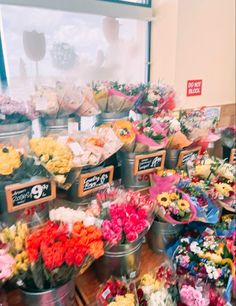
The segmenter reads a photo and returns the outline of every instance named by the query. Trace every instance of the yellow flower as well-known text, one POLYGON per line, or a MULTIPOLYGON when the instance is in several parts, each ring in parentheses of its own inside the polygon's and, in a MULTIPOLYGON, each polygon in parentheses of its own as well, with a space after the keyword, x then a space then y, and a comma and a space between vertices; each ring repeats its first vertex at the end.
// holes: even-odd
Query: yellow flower
POLYGON ((123 296, 116 296, 115 301, 112 302, 107 305, 112 306, 135 306, 135 299, 134 294, 129 293, 123 296))
POLYGON ((6 146, 0 145, 0 175, 9 175, 13 173, 14 171, 15 170, 20 167, 21 163, 21 155, 16 149, 11 146, 6 146))
POLYGON ((216 190, 219 194, 224 196, 227 197, 229 196, 229 192, 232 191, 233 191, 233 189, 229 184, 223 183, 216 183, 214 186, 216 190))
POLYGON ((169 196, 171 201, 178 200, 179 200, 179 194, 178 194, 174 192, 172 192, 169 196))
POLYGON ((182 200, 178 200, 178 206, 180 210, 185 211, 189 209, 190 205, 188 202, 188 201, 181 199, 182 200))
POLYGON ((157 170, 157 175, 162 176, 168 176, 172 175, 176 173, 176 170, 172 169, 166 169, 164 170, 157 170))
POLYGON ((168 207, 171 201, 170 200, 169 194, 166 192, 164 192, 162 193, 157 196, 157 200, 160 205, 164 207, 168 207))
POLYGON ((154 285, 155 283, 155 278, 150 274, 144 274, 141 280, 141 286, 147 286, 154 285))
POLYGON ((15 243, 15 247, 16 251, 22 251, 23 249, 24 244, 24 240, 19 237, 16 237, 14 243, 15 243))
POLYGON ((203 178, 207 178, 209 175, 211 171, 211 164, 205 164, 203 165, 197 165, 195 168, 195 175, 198 176, 202 177, 203 178))

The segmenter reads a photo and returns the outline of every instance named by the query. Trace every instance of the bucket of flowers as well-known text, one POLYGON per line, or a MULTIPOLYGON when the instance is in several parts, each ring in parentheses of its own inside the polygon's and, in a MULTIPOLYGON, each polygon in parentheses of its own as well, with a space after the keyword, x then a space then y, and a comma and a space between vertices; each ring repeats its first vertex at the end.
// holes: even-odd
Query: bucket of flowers
POLYGON ((148 195, 142 195, 135 192, 114 188, 113 188, 100 192, 96 195, 96 199, 88 210, 87 213, 102 219, 102 229, 104 241, 113 247, 108 250, 106 250, 104 256, 99 259, 95 264, 96 273, 99 279, 103 281, 107 280, 112 275, 119 277, 124 276, 133 278, 138 275, 140 267, 140 261, 141 247, 144 235, 148 232, 153 220, 153 202, 148 195))
POLYGON ((81 221, 76 221, 71 227, 67 224, 57 221, 50 221, 40 226, 29 230, 26 224, 20 222, 15 226, 5 228, 0 232, 1 241, 8 243, 10 247, 7 253, 14 258, 15 262, 12 275, 12 280, 20 287, 24 300, 27 305, 45 305, 45 303, 53 306, 59 304, 66 305, 72 302, 74 298, 74 276, 81 271, 90 259, 94 260, 103 255, 104 251, 104 246, 101 229, 93 225, 86 225, 81 221))

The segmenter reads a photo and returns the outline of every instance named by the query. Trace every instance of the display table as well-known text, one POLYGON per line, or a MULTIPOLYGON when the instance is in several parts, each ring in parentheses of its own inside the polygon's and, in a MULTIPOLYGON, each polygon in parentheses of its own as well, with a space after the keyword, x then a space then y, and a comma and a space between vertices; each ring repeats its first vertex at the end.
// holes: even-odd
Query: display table
MULTIPOLYGON (((76 286, 77 296, 80 300, 81 306, 96 306, 96 295, 98 291, 100 284, 97 278, 94 270, 92 265, 82 276, 77 277, 76 282, 76 286)), ((140 276, 149 271, 153 271, 154 268, 162 263, 166 258, 164 254, 156 254, 150 249, 146 243, 142 245, 141 258, 141 269, 140 276)))

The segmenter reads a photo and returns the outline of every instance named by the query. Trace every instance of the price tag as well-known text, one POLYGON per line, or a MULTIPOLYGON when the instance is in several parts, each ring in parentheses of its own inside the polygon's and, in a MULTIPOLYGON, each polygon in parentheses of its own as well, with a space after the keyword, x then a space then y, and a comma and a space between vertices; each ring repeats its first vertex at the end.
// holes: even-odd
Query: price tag
POLYGON ((230 157, 229 162, 231 164, 236 164, 236 149, 231 149, 230 157))
POLYGON ((113 179, 114 168, 113 166, 109 166, 100 170, 84 174, 81 174, 79 183, 78 196, 82 197, 95 192, 96 191, 103 188, 106 184, 111 184, 113 179))
POLYGON ((202 147, 196 147, 196 148, 188 150, 184 150, 180 153, 177 165, 177 167, 180 167, 184 165, 194 156, 195 156, 195 158, 199 155, 201 148, 202 147))
POLYGON ((79 123, 77 122, 68 122, 68 134, 70 135, 78 132, 79 128, 79 123))
POLYGON ((5 187, 7 203, 8 212, 14 212, 18 210, 28 208, 35 205, 48 201, 50 201, 56 198, 56 185, 54 181, 51 181, 46 178, 40 179, 28 182, 9 185, 5 187))
POLYGON ((46 97, 44 96, 38 96, 40 97, 36 97, 36 111, 43 111, 47 110, 48 105, 47 101, 48 102, 46 97))
POLYGON ((136 176, 141 174, 145 174, 153 172, 154 169, 163 169, 165 161, 166 151, 162 150, 154 153, 138 155, 136 156, 134 165, 133 174, 136 176))

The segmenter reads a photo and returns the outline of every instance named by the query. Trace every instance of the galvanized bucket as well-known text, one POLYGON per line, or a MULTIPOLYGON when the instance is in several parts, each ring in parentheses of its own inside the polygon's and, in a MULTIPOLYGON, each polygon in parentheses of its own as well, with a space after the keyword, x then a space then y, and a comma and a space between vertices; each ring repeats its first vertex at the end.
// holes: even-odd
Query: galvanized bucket
POLYGON ((75 305, 75 291, 74 280, 72 280, 67 283, 59 287, 43 291, 28 291, 24 289, 21 289, 22 297, 25 304, 25 305, 30 306, 70 306, 75 305))
POLYGON ((80 128, 80 117, 63 117, 59 118, 45 118, 42 123, 43 125, 43 132, 44 136, 55 135, 67 135, 68 133, 68 126, 69 122, 73 122, 78 123, 78 131, 80 128))
POLYGON ((149 247, 155 252, 157 253, 161 253, 165 252, 165 248, 172 242, 175 240, 177 240, 180 234, 184 227, 185 226, 181 224, 175 225, 173 225, 169 223, 161 221, 157 221, 155 219, 149 231, 146 236, 149 247))
POLYGON ((104 255, 99 260, 95 261, 95 271, 98 278, 101 282, 105 281, 112 275, 118 277, 125 276, 129 278, 134 278, 139 275, 141 262, 140 261, 141 253, 142 239, 140 239, 134 243, 126 244, 122 244, 118 246, 112 248, 108 251, 106 251, 104 255))
POLYGON ((134 176, 133 172, 134 168, 135 158, 138 154, 134 153, 123 152, 119 152, 119 156, 121 163, 121 180, 122 186, 123 184, 125 188, 134 189, 132 190, 142 189, 150 186, 149 174, 134 176))
POLYGON ((128 119, 129 117, 129 111, 123 111, 125 112, 111 113, 102 113, 96 116, 96 126, 101 126, 99 125, 110 123, 120 119, 128 119))
POLYGON ((31 121, 25 121, 27 122, 16 123, 12 124, 0 125, 0 138, 4 138, 14 136, 19 136, 23 134, 25 134, 29 136, 30 138, 31 134, 31 121))
POLYGON ((181 150, 175 149, 168 149, 166 150, 165 167, 167 169, 175 169, 177 166, 178 161, 181 150))
MULTIPOLYGON (((80 176, 79 176, 67 192, 67 194, 68 200, 69 200, 76 203, 80 206, 85 207, 89 205, 94 197, 94 195, 92 194, 82 197, 79 196, 80 180, 80 176)), ((104 167, 104 164, 101 165, 92 167, 86 167, 82 169, 81 174, 89 173, 100 170, 101 169, 104 167)))

